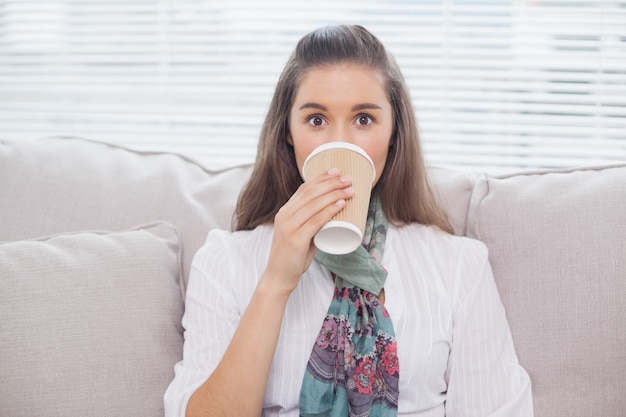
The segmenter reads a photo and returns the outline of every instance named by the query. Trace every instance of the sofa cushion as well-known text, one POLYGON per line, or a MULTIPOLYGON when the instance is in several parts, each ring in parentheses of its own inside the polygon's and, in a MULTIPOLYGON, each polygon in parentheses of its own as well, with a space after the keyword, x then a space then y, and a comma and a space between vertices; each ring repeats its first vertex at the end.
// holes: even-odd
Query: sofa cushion
POLYGON ((435 194, 443 206, 447 213, 449 222, 453 228, 456 235, 466 236, 468 210, 474 186, 479 176, 476 174, 462 172, 440 167, 431 166, 429 169, 429 176, 430 184, 435 194))
POLYGON ((210 170, 187 158, 171 153, 133 151, 120 146, 73 137, 51 137, 38 140, 18 142, 0 142, 0 241, 28 239, 44 235, 84 230, 119 230, 154 221, 166 221, 176 226, 182 237, 184 275, 187 279, 192 257, 204 241, 209 230, 215 227, 230 229, 232 214, 239 190, 249 175, 250 166, 243 166, 225 170, 210 170))
POLYGON ((22 241, 0 243, 0 368, 3 374, 0 383, 0 413, 15 416, 163 416, 162 396, 173 376, 173 367, 182 357, 182 333, 181 322, 183 310, 179 237, 174 227, 163 222, 120 232, 78 232, 22 241))
POLYGON ((521 363, 530 373, 534 388, 535 416, 544 417, 583 415, 622 416, 626 407, 626 304, 624 300, 626 293, 626 165, 559 171, 538 172, 481 179, 476 186, 470 208, 468 234, 481 240, 487 244, 494 273, 505 305, 521 363))

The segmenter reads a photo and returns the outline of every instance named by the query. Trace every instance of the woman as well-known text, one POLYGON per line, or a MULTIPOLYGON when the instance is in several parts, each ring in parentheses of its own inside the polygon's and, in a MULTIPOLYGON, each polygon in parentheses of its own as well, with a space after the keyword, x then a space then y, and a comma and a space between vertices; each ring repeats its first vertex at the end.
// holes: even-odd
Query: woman
POLYGON ((176 376, 165 396, 166 414, 174 416, 345 416, 349 415, 474 416, 532 416, 530 380, 518 363, 505 315, 488 262, 486 248, 480 242, 455 236, 429 188, 411 102, 399 68, 376 37, 358 25, 320 28, 302 38, 282 72, 262 130, 257 160, 250 180, 237 201, 236 232, 212 231, 194 259, 186 301, 184 359, 176 367, 176 376), (362 147, 373 161, 376 169, 365 241, 350 260, 360 270, 356 284, 333 266, 337 259, 317 251, 311 239, 353 196, 352 179, 333 168, 303 184, 301 173, 303 162, 315 147, 331 141, 345 141, 362 147))

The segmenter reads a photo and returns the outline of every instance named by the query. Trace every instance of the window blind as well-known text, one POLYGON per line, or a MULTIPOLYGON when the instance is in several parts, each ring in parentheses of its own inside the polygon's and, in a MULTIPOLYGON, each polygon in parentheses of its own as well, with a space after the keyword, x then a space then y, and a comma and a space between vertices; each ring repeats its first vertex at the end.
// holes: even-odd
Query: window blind
POLYGON ((626 1, 500 0, 397 0, 296 2, 292 1, 190 0, 1 0, 0 5, 0 138, 22 140, 51 135, 77 135, 121 144, 138 149, 171 150, 194 157, 215 168, 253 161, 259 130, 280 71, 298 39, 309 31, 326 24, 359 23, 374 32, 396 56, 410 85, 428 164, 465 170, 496 173, 527 169, 584 165, 626 161, 626 1))

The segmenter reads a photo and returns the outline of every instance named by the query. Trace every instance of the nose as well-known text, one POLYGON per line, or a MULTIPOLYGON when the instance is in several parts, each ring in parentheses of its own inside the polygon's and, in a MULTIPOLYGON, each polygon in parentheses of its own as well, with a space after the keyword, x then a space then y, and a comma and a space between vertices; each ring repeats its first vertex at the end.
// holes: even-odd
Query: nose
POLYGON ((352 137, 352 133, 350 129, 350 126, 344 123, 344 124, 335 125, 330 137, 332 142, 343 142, 347 143, 354 144, 354 138, 352 137))

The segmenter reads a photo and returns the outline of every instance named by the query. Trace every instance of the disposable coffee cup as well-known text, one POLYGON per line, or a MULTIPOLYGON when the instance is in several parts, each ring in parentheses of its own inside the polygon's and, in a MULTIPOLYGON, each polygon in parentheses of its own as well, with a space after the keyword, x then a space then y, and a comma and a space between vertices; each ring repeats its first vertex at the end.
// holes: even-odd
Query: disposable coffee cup
POLYGON ((353 144, 341 142, 330 142, 322 145, 315 149, 306 159, 303 165, 303 177, 305 181, 333 168, 337 168, 342 176, 347 174, 352 178, 353 196, 346 200, 346 204, 343 209, 332 218, 314 237, 314 243, 317 248, 327 253, 339 255, 350 253, 357 249, 362 243, 368 211, 372 185, 376 175, 373 162, 363 149, 353 144))

